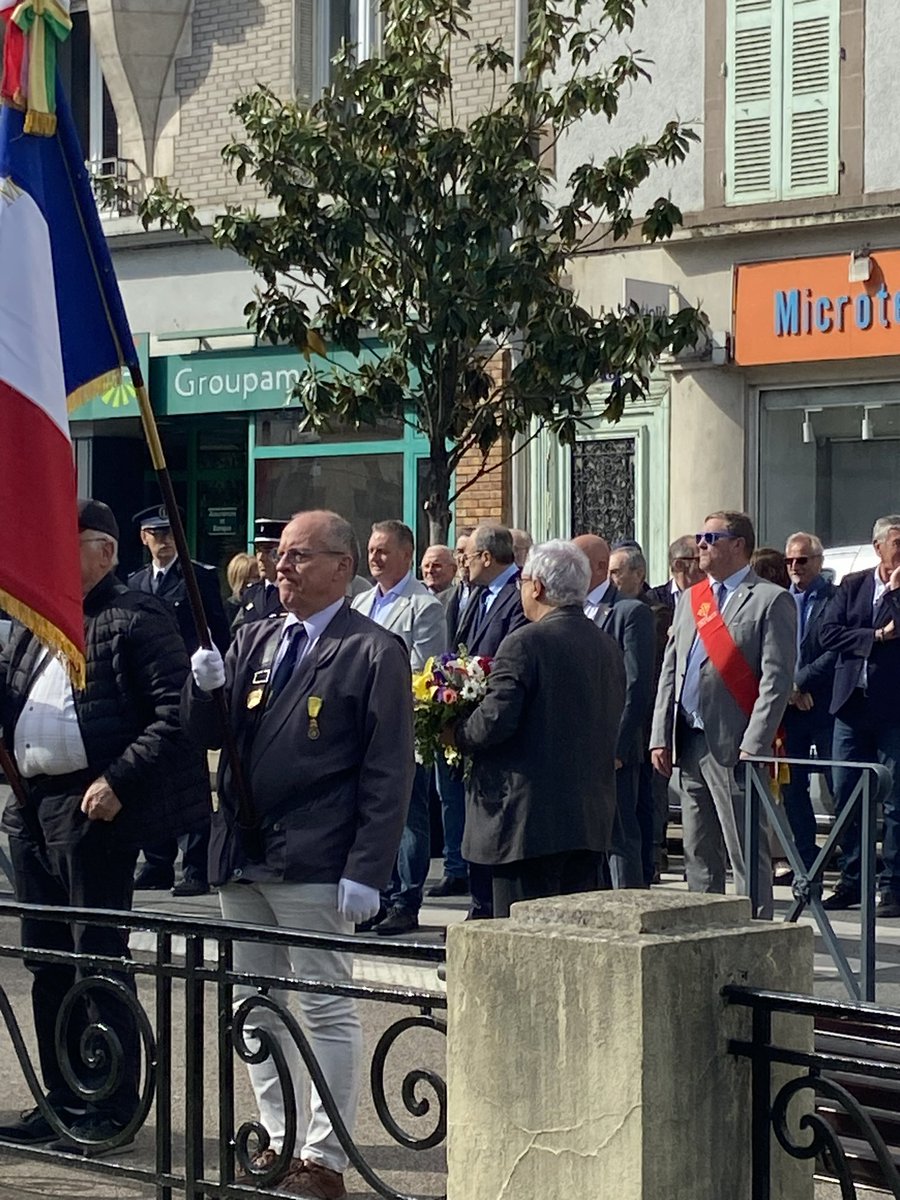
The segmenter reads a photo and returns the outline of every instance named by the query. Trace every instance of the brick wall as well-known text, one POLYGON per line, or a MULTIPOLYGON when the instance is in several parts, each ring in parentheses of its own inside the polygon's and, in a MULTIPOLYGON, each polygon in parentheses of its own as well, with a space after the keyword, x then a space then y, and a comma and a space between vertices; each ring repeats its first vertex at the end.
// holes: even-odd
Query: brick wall
MULTIPOLYGON (((500 39, 508 52, 513 53, 515 0, 472 0, 472 16, 468 27, 469 39, 455 39, 451 55, 451 69, 454 81, 454 115, 457 122, 464 124, 483 111, 491 104, 492 76, 486 72, 480 76, 467 64, 474 46, 500 39)), ((511 73, 497 78, 511 82, 511 73)), ((495 105, 502 101, 499 93, 494 99, 495 105)))
MULTIPOLYGON (((495 446, 488 456, 487 463, 488 468, 494 467, 464 491, 454 506, 456 526, 465 525, 476 525, 485 521, 498 521, 507 525, 511 520, 511 462, 503 462, 509 456, 509 444, 504 440, 495 446)), ((476 449, 465 456, 456 471, 457 488, 478 474, 482 464, 482 456, 476 449)))
MULTIPOLYGON (((485 468, 481 476, 464 491, 454 506, 456 526, 477 524, 484 521, 497 521, 507 524, 511 521, 512 471, 509 459, 510 446, 507 439, 501 439, 492 449, 485 460, 478 449, 471 450, 463 458, 456 470, 457 489, 472 480, 485 468)), ((488 365, 488 371, 498 384, 506 377, 510 369, 509 352, 496 355, 488 365)))
POLYGON ((290 96, 293 88, 292 73, 293 0, 193 0, 190 56, 176 61, 176 89, 180 103, 180 127, 175 146, 175 168, 172 180, 200 207, 217 207, 228 201, 252 202, 256 194, 248 184, 240 189, 220 158, 220 149, 242 133, 242 126, 229 110, 236 99, 261 84, 271 87, 278 95, 290 96))

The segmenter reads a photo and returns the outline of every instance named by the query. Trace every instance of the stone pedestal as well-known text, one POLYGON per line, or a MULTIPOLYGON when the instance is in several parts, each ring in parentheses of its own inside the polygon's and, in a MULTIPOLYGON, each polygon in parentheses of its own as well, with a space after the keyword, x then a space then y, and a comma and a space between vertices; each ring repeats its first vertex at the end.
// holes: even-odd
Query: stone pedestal
MULTIPOLYGON (((563 1196, 599 1200, 744 1200, 750 1196, 750 1065, 727 1052, 729 1037, 750 1038, 750 1010, 727 1005, 720 993, 727 983, 805 993, 812 991, 813 935, 810 927, 751 921, 748 900, 655 889, 564 897, 515 905, 510 920, 453 925, 448 931, 448 986, 449 1200, 562 1200, 563 1196)), ((771 1196, 812 1200, 812 1167, 772 1151, 778 1172, 771 1196)), ((786 1018, 774 1023, 779 1043, 809 1048, 812 1028, 806 1019, 786 1018)))

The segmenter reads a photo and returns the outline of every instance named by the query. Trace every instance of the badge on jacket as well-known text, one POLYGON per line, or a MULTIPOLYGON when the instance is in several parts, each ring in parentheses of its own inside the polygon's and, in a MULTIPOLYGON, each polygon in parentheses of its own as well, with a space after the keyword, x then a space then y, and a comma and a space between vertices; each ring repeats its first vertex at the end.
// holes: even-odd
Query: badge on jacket
POLYGON ((321 711, 323 703, 322 698, 310 695, 307 700, 307 709, 309 721, 308 728, 308 738, 314 740, 320 738, 320 731, 317 719, 321 711))

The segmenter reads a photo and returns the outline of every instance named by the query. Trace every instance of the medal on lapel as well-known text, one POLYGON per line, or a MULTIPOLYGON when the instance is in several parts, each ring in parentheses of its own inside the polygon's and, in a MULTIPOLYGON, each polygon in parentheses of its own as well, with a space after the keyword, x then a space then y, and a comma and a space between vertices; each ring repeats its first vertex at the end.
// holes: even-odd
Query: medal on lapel
POLYGON ((253 709, 259 705, 262 699, 264 692, 263 687, 256 687, 251 690, 247 696, 246 707, 249 709, 253 709))
POLYGON ((314 740, 320 738, 320 731, 317 719, 321 710, 323 702, 322 698, 315 696, 309 696, 307 700, 307 711, 309 720, 308 729, 308 738, 314 740))

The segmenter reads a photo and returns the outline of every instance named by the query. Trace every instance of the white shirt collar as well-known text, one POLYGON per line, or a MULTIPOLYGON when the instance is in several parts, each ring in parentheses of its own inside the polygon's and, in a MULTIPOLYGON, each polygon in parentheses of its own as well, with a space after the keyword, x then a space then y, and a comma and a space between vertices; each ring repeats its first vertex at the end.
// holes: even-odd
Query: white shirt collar
POLYGON ((345 598, 343 597, 324 609, 303 620, 294 614, 289 614, 286 618, 282 633, 282 641, 293 625, 302 623, 306 631, 308 642, 308 648, 312 647, 323 633, 345 602, 345 598))
POLYGON ((602 602, 610 586, 610 579, 608 578, 588 593, 585 599, 585 608, 589 605, 596 606, 602 602))

